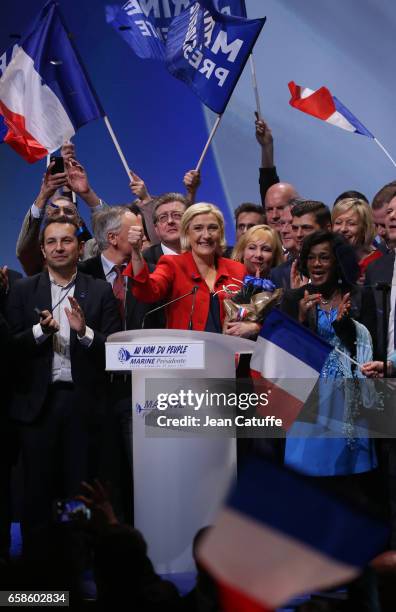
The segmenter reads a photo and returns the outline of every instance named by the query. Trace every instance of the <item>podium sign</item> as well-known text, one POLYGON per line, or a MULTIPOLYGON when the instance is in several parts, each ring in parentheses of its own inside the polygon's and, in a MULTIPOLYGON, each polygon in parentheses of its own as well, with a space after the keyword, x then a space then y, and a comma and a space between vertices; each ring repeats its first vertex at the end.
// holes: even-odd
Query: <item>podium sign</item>
POLYGON ((120 343, 116 342, 106 344, 106 370, 119 371, 145 369, 205 369, 205 344, 203 341, 187 342, 142 342, 120 343))

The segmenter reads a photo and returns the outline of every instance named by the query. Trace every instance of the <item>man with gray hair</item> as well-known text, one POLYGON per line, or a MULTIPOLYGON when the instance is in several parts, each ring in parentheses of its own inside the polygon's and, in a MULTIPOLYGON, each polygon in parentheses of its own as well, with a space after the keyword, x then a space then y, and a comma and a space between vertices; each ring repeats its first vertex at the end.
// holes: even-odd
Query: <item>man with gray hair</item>
MULTIPOLYGON (((79 270, 96 278, 105 280, 111 284, 118 304, 124 330, 140 329, 146 313, 153 308, 156 304, 144 304, 136 299, 128 285, 129 279, 123 275, 123 270, 130 261, 132 248, 128 240, 128 229, 134 225, 142 225, 141 217, 131 211, 125 206, 116 206, 106 208, 94 214, 92 223, 94 235, 99 249, 99 255, 79 263, 79 270)), ((109 477, 112 484, 113 495, 116 509, 121 518, 127 522, 133 523, 133 512, 131 504, 133 499, 132 484, 132 443, 131 383, 129 374, 117 374, 109 376, 108 382, 111 407, 108 416, 107 436, 108 453, 111 464, 111 473, 109 477)), ((158 326, 154 315, 146 319, 150 327, 158 326)))

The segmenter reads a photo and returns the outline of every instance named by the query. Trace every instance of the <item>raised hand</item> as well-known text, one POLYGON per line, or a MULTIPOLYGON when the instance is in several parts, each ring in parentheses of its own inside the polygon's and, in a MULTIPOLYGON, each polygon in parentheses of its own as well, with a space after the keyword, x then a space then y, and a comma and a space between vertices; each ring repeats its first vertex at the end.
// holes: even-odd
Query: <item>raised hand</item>
POLYGON ((61 156, 65 159, 63 160, 67 161, 71 159, 75 159, 76 155, 75 150, 75 146, 72 142, 68 141, 62 145, 61 150, 61 156))
POLYGON ((266 122, 262 118, 260 119, 256 111, 255 115, 256 117, 255 125, 256 131, 256 138, 258 143, 263 147, 273 146, 273 138, 271 130, 266 122))
POLYGON ((80 163, 74 158, 70 157, 65 162, 67 173, 68 185, 70 189, 80 195, 84 195, 90 191, 90 187, 86 171, 80 163))
POLYGON ((195 170, 191 170, 186 172, 183 178, 183 182, 187 192, 191 200, 191 196, 195 196, 195 194, 201 183, 201 178, 200 171, 195 170))
POLYGON ((86 327, 85 316, 83 311, 77 301, 74 297, 69 296, 68 298, 70 305, 70 309, 65 306, 65 312, 69 322, 70 328, 77 332, 80 337, 84 336, 86 332, 86 327))
POLYGON ((292 289, 296 289, 301 287, 307 284, 309 279, 304 276, 301 275, 298 269, 298 263, 295 259, 292 263, 290 273, 290 286, 292 289))
POLYGON ((84 489, 83 494, 76 496, 76 499, 83 502, 86 506, 92 510, 92 517, 97 526, 104 525, 110 525, 119 524, 110 501, 109 487, 104 485, 96 478, 92 486, 86 482, 81 482, 81 487, 84 489))
POLYGON ((131 245, 134 251, 140 253, 142 249, 142 246, 144 235, 143 227, 140 225, 133 225, 129 228, 128 235, 128 241, 131 245))
POLYGON ((48 199, 52 197, 58 189, 67 186, 68 180, 67 173, 65 172, 55 174, 51 174, 51 171, 55 164, 54 160, 49 165, 43 177, 42 183, 39 194, 35 202, 36 206, 43 209, 48 199))
POLYGON ((142 202, 150 200, 151 198, 146 186, 144 180, 140 178, 137 174, 130 170, 131 180, 129 186, 133 194, 142 202))
POLYGON ((350 293, 346 293, 342 298, 337 310, 337 316, 336 320, 339 321, 345 317, 349 315, 349 313, 351 306, 350 293))
POLYGON ((322 294, 311 294, 305 289, 304 296, 299 303, 299 320, 302 324, 306 321, 309 311, 313 309, 319 302, 322 294))

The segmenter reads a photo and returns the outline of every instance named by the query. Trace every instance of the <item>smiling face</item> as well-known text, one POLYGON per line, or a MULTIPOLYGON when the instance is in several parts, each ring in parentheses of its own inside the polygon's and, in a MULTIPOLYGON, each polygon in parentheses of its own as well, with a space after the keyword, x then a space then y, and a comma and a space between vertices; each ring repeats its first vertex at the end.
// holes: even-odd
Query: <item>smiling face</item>
POLYGON ((269 274, 273 258, 273 244, 270 236, 266 235, 255 239, 248 242, 243 253, 243 262, 249 274, 255 276, 258 270, 261 277, 265 277, 269 274))
POLYGON ((83 250, 83 243, 79 243, 76 236, 76 229, 74 225, 66 223, 51 223, 45 230, 43 240, 42 251, 49 270, 59 271, 72 269, 77 266, 77 262, 83 250))
POLYGON ((363 243, 363 228, 358 213, 352 209, 337 216, 333 222, 333 232, 342 234, 347 241, 353 246, 356 246, 363 243))
POLYGON ((221 238, 221 231, 219 223, 216 217, 213 213, 208 213, 204 214, 199 214, 193 217, 187 228, 186 233, 192 252, 201 257, 213 256, 218 252, 221 238))
POLYGON ((336 268, 335 264, 336 262, 332 247, 329 242, 324 242, 312 247, 307 258, 307 266, 309 278, 315 286, 322 285, 336 279, 335 268, 336 268))

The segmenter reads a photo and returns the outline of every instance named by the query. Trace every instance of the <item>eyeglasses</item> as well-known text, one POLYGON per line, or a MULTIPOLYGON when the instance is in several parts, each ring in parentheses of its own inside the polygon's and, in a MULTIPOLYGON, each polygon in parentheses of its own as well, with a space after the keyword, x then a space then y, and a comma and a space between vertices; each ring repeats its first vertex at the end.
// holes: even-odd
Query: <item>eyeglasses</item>
POLYGON ((50 207, 52 207, 48 210, 52 212, 50 214, 54 215, 61 214, 59 215, 64 215, 75 216, 77 213, 77 209, 74 207, 63 206, 61 207, 55 204, 51 203, 50 202, 50 207))
POLYGON ((156 220, 156 222, 162 224, 166 224, 169 220, 172 221, 180 221, 183 215, 183 212, 173 211, 169 213, 163 213, 158 216, 156 220))

